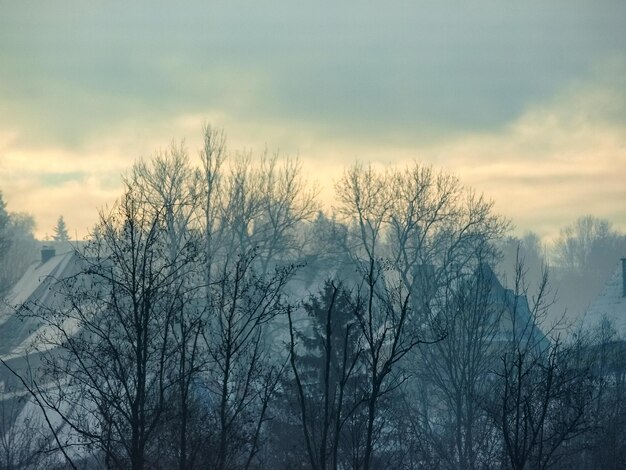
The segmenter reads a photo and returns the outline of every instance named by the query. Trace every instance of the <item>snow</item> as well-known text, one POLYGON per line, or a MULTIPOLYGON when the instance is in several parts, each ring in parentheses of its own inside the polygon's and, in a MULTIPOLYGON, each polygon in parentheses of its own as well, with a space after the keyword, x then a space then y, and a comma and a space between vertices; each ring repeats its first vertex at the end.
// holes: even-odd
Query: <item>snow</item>
MULTIPOLYGON (((17 316, 15 311, 24 305, 29 305, 36 309, 39 304, 52 307, 60 303, 55 298, 57 293, 53 286, 54 281, 67 276, 72 268, 73 253, 66 253, 54 257, 44 263, 38 262, 31 265, 25 274, 12 289, 7 300, 7 305, 4 309, 0 309, 0 356, 4 361, 25 356, 43 336, 52 334, 39 318, 31 316, 17 316)), ((70 322, 66 326, 72 331, 76 330, 76 326, 70 322)), ((37 344, 39 350, 46 349, 45 345, 37 344)))
POLYGON ((590 305, 583 319, 583 325, 585 329, 597 327, 604 318, 608 319, 612 322, 619 335, 626 336, 626 297, 623 296, 623 291, 622 266, 620 262, 615 271, 600 294, 590 305))
POLYGON ((43 281, 47 279, 58 278, 65 270, 73 256, 72 252, 53 257, 45 263, 37 262, 30 266, 22 277, 12 289, 7 298, 8 309, 4 309, 0 314, 0 326, 13 316, 14 310, 25 304, 28 300, 33 298, 35 293, 39 288, 39 301, 45 304, 52 292, 46 288, 49 285, 43 281))

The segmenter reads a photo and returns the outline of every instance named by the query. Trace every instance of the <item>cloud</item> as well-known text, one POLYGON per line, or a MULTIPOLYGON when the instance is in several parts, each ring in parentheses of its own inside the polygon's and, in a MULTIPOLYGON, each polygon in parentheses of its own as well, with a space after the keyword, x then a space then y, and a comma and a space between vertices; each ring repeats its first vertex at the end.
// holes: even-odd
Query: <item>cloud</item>
POLYGON ((513 6, 490 0, 462 6, 456 1, 428 2, 345 2, 336 5, 304 7, 286 2, 194 2, 155 7, 152 2, 11 2, 0 0, 3 14, 0 18, 0 186, 12 209, 36 213, 40 234, 53 225, 59 214, 81 213, 75 222, 80 231, 95 221, 95 208, 111 202, 120 192, 119 176, 139 157, 148 157, 174 139, 186 138, 192 156, 200 145, 200 124, 205 121, 225 128, 232 149, 248 148, 259 154, 265 146, 300 156, 307 173, 325 183, 357 158, 386 164, 416 159, 444 167, 496 200, 498 210, 513 218, 520 228, 534 228, 547 237, 582 211, 609 217, 626 228, 623 203, 626 113, 625 90, 626 2, 607 0, 600 9, 593 1, 532 2, 513 6))
POLYGON ((304 7, 286 2, 187 2, 183 5, 155 5, 151 2, 83 2, 64 0, 50 4, 5 2, 0 29, 0 127, 14 126, 27 144, 58 145, 77 147, 131 118, 145 124, 183 114, 225 112, 239 120, 290 122, 317 129, 331 138, 342 135, 431 140, 440 140, 469 131, 481 132, 496 129, 516 118, 530 101, 543 101, 572 79, 586 73, 591 61, 626 49, 626 33, 621 20, 626 14, 626 4, 618 0, 607 0, 600 9, 593 1, 534 2, 513 6, 490 0, 467 5, 451 2, 350 2, 334 5, 304 7))
POLYGON ((79 150, 70 148, 27 146, 12 132, 0 133, 0 183, 11 210, 35 212, 39 227, 38 233, 43 236, 62 212, 71 223, 73 217, 81 237, 96 220, 97 208, 112 203, 121 191, 120 175, 139 157, 148 157, 160 148, 167 147, 173 139, 185 139, 191 158, 195 157, 201 145, 201 123, 205 122, 225 128, 232 150, 250 149, 256 156, 266 148, 279 148, 285 155, 300 156, 305 174, 323 187, 322 199, 331 205, 333 181, 340 177, 344 167, 358 159, 381 164, 404 164, 414 160, 434 164, 458 175, 463 183, 484 193, 496 201, 496 210, 512 219, 521 232, 532 228, 546 239, 555 236, 560 228, 586 212, 611 219, 621 229, 626 230, 626 113, 626 61, 616 60, 598 67, 592 80, 577 81, 547 100, 530 105, 518 118, 491 132, 471 132, 436 142, 409 141, 406 137, 381 139, 374 136, 328 135, 322 129, 296 122, 246 120, 226 112, 188 113, 146 123, 129 118, 109 128, 108 133, 91 137, 79 150))
POLYGON ((559 226, 564 226, 579 216, 588 213, 613 220, 622 230, 626 230, 626 134, 626 75, 626 61, 617 60, 599 67, 595 80, 576 83, 546 102, 531 106, 501 133, 479 134, 457 139, 437 150, 437 155, 448 155, 447 162, 467 183, 495 197, 497 209, 511 217, 522 229, 535 229, 545 236, 555 236, 559 226))

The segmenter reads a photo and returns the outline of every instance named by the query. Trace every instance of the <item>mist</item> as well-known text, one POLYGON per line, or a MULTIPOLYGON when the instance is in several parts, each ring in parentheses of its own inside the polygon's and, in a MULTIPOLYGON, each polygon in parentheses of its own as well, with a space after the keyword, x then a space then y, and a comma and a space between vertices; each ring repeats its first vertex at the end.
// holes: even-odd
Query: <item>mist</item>
POLYGON ((626 460, 626 205, 626 5, 622 0, 534 2, 514 6, 483 0, 467 6, 452 2, 345 2, 340 5, 298 5, 278 0, 262 3, 189 1, 182 5, 157 5, 146 2, 0 2, 0 430, 0 469, 309 469, 313 470, 436 469, 571 469, 620 468, 626 460))
POLYGON ((613 415, 596 412, 622 397, 621 389, 607 384, 617 369, 623 332, 621 319, 590 308, 607 294, 605 285, 620 272, 626 237, 604 219, 586 215, 570 223, 549 246, 533 231, 520 238, 511 235, 511 221, 495 212, 494 203, 445 170, 421 163, 381 167, 359 162, 343 169, 331 205, 321 203, 319 188, 307 178, 298 159, 266 151, 260 155, 230 149, 224 130, 204 126, 202 147, 192 156, 181 141, 138 161, 120 177, 122 194, 98 212, 99 221, 84 240, 71 240, 71 227, 60 214, 48 240, 35 240, 33 217, 12 213, 2 203, 3 316, 0 333, 6 340, 2 352, 7 465, 125 468, 292 468, 299 463, 311 468, 379 468, 383 461, 395 468, 487 466, 501 468, 596 466, 615 462, 605 447, 605 430, 613 415), (529 425, 522 430, 510 428, 518 419, 529 425))

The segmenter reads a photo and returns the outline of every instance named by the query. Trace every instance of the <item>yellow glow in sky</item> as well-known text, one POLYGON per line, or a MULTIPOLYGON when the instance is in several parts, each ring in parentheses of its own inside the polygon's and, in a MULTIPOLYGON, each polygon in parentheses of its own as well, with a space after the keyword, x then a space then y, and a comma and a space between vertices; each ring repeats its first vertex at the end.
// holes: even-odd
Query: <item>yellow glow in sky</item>
POLYGON ((384 164, 402 164, 414 160, 442 167, 494 201, 496 210, 511 219, 519 232, 534 230, 547 240, 579 216, 588 213, 611 220, 619 229, 626 230, 626 52, 626 2, 609 0, 600 8, 592 1, 533 2, 514 6, 486 0, 468 9, 453 2, 392 2, 387 6, 353 1, 332 7, 297 7, 281 0, 262 6, 231 2, 190 2, 185 9, 140 1, 132 4, 65 1, 39 5, 0 0, 0 187, 9 210, 33 213, 39 238, 51 234, 58 215, 63 215, 73 236, 85 237, 97 219, 97 209, 112 203, 121 192, 120 174, 128 170, 137 158, 148 157, 174 140, 185 139, 191 158, 198 152, 203 121, 226 131, 231 151, 248 150, 259 156, 265 148, 300 158, 305 174, 322 188, 322 200, 332 206, 332 186, 345 167, 358 160, 384 164))

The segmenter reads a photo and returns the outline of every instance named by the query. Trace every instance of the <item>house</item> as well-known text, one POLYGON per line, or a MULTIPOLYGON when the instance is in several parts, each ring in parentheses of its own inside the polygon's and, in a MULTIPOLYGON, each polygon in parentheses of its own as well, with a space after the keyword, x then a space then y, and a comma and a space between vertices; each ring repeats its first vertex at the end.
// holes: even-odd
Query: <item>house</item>
POLYGON ((587 330, 599 327, 603 321, 609 320, 619 337, 626 337, 626 258, 622 258, 606 285, 596 299, 591 303, 582 320, 582 326, 584 330, 587 330))
POLYGON ((19 316, 15 313, 26 305, 45 305, 53 307, 56 301, 56 293, 54 287, 55 280, 70 276, 76 272, 76 265, 73 252, 69 251, 57 255, 54 248, 45 245, 41 251, 42 255, 41 259, 30 266, 22 277, 11 290, 7 297, 4 308, 0 309, 0 357, 6 360, 14 356, 20 356, 27 350, 29 345, 41 326, 41 322, 35 318, 19 316))
MULTIPOLYGON (((11 290, 0 308, 0 359, 5 363, 0 365, 0 433, 4 435, 4 442, 9 442, 9 437, 14 435, 15 424, 30 421, 36 413, 29 412, 36 407, 30 399, 30 395, 16 374, 26 380, 31 376, 29 372, 37 369, 40 359, 41 345, 37 344, 39 336, 45 332, 46 326, 44 321, 37 315, 39 306, 50 308, 60 307, 63 297, 59 295, 56 288, 56 281, 73 275, 77 272, 78 266, 77 258, 70 246, 61 245, 57 247, 44 246, 41 251, 41 258, 30 266, 22 277, 11 290), (17 313, 27 305, 33 315, 21 315, 17 313), (61 253, 56 253, 56 248, 60 248, 61 253), (34 352, 36 345, 39 352, 34 352)), ((41 442, 36 442, 12 442, 7 446, 15 449, 4 449, 4 451, 17 451, 16 447, 21 446, 20 452, 25 452, 24 446, 30 446, 34 452, 36 446, 41 446, 41 442)))
POLYGON ((476 273, 477 282, 482 283, 488 294, 486 301, 492 314, 498 317, 499 324, 498 331, 494 340, 503 346, 512 342, 517 342, 520 346, 529 347, 541 352, 546 351, 550 345, 550 341, 541 329, 538 319, 532 311, 525 294, 516 292, 512 289, 504 287, 495 273, 488 264, 481 264, 476 273))

